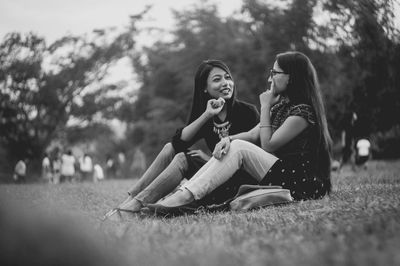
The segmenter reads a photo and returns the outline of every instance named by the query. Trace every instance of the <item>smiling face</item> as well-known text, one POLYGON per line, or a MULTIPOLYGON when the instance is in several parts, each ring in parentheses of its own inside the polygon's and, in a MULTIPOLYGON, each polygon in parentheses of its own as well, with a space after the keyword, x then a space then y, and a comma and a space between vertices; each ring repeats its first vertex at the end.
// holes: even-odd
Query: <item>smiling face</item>
POLYGON ((217 99, 221 97, 225 100, 227 100, 231 98, 233 94, 234 88, 234 83, 232 77, 227 72, 220 68, 216 67, 214 67, 210 72, 210 73, 207 79, 207 85, 206 89, 211 98, 217 99))
POLYGON ((289 74, 281 73, 277 73, 280 72, 284 72, 280 66, 279 66, 277 61, 276 60, 271 71, 275 73, 269 74, 268 82, 271 82, 271 87, 272 91, 276 94, 280 94, 284 92, 286 89, 289 79, 289 74))

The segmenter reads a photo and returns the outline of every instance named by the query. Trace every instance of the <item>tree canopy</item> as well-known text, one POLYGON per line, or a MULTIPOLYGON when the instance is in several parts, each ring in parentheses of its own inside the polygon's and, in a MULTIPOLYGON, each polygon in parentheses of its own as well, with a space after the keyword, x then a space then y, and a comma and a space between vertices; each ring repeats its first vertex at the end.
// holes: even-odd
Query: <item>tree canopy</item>
POLYGON ((90 41, 87 37, 77 36, 66 36, 47 47, 44 39, 32 34, 23 35, 19 33, 9 33, 0 46, 0 118, 1 146, 6 149, 8 157, 11 162, 22 158, 39 158, 53 139, 60 136, 60 132, 64 132, 68 120, 73 117, 90 123, 95 115, 100 112, 106 116, 114 116, 114 108, 116 103, 123 100, 122 96, 112 97, 104 97, 108 92, 116 87, 101 87, 86 93, 82 93, 88 86, 101 80, 104 76, 109 65, 114 61, 126 55, 133 49, 134 44, 133 33, 132 29, 117 36, 110 41, 101 33, 96 35, 90 41), (76 101, 81 98, 80 104, 76 101), (52 59, 50 63, 45 60, 52 59))

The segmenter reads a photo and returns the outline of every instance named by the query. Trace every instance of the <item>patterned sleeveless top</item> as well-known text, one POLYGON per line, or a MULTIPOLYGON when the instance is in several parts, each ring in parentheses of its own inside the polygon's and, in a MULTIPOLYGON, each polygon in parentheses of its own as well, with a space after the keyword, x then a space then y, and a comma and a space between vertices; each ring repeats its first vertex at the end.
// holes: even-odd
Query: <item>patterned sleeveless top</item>
POLYGON ((288 156, 292 157, 301 154, 307 154, 312 152, 316 144, 317 146, 316 129, 316 118, 315 113, 311 105, 305 104, 299 104, 297 105, 291 104, 288 98, 282 98, 279 103, 278 103, 271 108, 271 121, 272 129, 273 133, 280 127, 289 116, 299 116, 305 119, 310 125, 303 131, 292 140, 276 151, 276 155, 280 158, 284 158, 288 156))

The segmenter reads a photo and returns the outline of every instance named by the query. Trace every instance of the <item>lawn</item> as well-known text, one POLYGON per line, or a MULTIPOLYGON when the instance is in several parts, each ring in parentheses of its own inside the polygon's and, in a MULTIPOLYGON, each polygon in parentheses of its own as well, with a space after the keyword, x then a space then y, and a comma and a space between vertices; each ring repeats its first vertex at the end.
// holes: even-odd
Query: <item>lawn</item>
POLYGON ((308 265, 400 265, 400 161, 371 161, 367 170, 353 170, 346 166, 340 173, 333 172, 333 193, 321 200, 299 202, 287 205, 266 208, 243 213, 204 213, 167 219, 151 217, 138 217, 122 223, 100 222, 98 218, 124 198, 128 186, 135 182, 131 180, 109 180, 98 183, 84 183, 53 185, 44 184, 0 185, 0 264, 5 265, 11 261, 16 265, 203 265, 308 265))

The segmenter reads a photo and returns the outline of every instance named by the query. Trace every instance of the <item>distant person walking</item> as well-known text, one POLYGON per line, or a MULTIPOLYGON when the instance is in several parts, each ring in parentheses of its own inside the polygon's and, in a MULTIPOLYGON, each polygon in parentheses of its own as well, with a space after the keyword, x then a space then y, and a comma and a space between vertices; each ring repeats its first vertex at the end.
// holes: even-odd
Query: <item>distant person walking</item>
POLYGON ((85 153, 83 157, 81 157, 79 162, 81 174, 82 174, 82 179, 84 180, 88 180, 92 177, 93 173, 93 163, 91 157, 87 154, 85 153))
POLYGON ((61 178, 60 182, 69 181, 70 183, 73 179, 75 175, 75 161, 76 161, 73 155, 71 150, 68 150, 67 153, 64 153, 61 158, 61 178))
POLYGON ((61 164, 60 156, 57 154, 52 163, 53 173, 53 182, 54 184, 58 184, 60 183, 61 171, 61 164))
POLYGON ((14 169, 14 173, 13 178, 16 183, 25 183, 26 181, 26 159, 23 159, 18 161, 14 169))
POLYGON ((47 153, 46 152, 42 161, 42 177, 45 181, 49 183, 53 183, 53 179, 51 165, 50 160, 47 153))
POLYGON ((342 132, 342 156, 341 165, 348 163, 354 153, 354 147, 355 129, 355 125, 358 118, 356 113, 352 112, 346 116, 344 123, 344 128, 342 132))
POLYGON ((369 140, 364 138, 360 139, 359 139, 356 144, 356 155, 355 164, 358 166, 364 166, 366 169, 367 165, 367 162, 370 157, 370 152, 371 144, 369 140))
POLYGON ((104 173, 102 167, 98 164, 96 163, 93 168, 93 182, 98 182, 104 179, 104 173))
POLYGON ((112 155, 107 155, 106 164, 106 172, 107 178, 115 178, 116 174, 116 165, 114 159, 110 156, 112 155))

